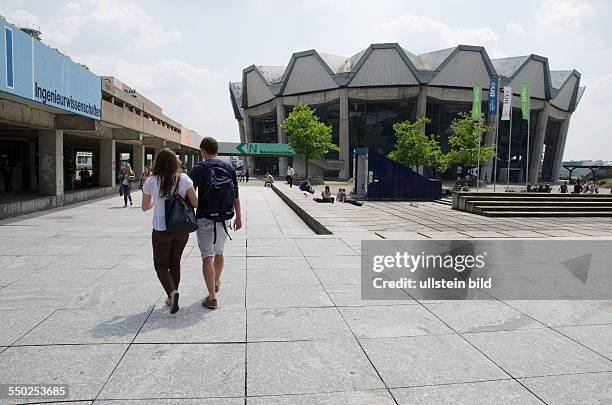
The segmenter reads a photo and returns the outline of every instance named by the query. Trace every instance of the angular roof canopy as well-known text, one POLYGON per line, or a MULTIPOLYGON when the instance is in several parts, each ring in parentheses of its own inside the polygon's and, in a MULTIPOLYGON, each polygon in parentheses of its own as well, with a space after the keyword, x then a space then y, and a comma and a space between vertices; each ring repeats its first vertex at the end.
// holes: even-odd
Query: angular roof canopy
POLYGON ((233 83, 229 86, 238 106, 250 107, 269 101, 272 97, 328 90, 340 87, 415 86, 423 84, 436 87, 470 88, 478 83, 487 89, 489 77, 500 76, 504 85, 512 85, 518 88, 521 82, 530 82, 532 90, 531 97, 552 100, 562 92, 563 104, 568 104, 568 93, 572 93, 569 108, 574 108, 583 92, 579 91, 580 73, 570 70, 550 72, 547 58, 534 55, 490 59, 483 47, 462 45, 417 55, 395 43, 371 44, 372 45, 349 57, 323 53, 313 50, 294 53, 286 67, 253 65, 243 71, 243 81, 240 87, 233 83), (575 91, 561 89, 569 82, 575 87, 575 91), (254 87, 249 92, 249 85, 254 87))

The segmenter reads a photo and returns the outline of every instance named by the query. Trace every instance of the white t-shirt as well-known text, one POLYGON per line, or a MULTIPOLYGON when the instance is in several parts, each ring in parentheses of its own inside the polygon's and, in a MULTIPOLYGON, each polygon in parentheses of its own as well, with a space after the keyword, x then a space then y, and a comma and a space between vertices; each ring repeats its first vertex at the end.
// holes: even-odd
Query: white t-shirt
POLYGON ((295 174, 295 173, 294 169, 290 167, 291 168, 288 168, 287 172, 287 176, 289 176, 293 177, 295 174))
MULTIPOLYGON (((152 224, 154 230, 161 231, 166 231, 165 212, 165 203, 166 197, 160 197, 159 194, 160 185, 158 176, 149 176, 145 182, 142 189, 143 193, 152 196, 154 204, 154 210, 152 224)), ((186 198, 187 190, 193 186, 193 182, 186 173, 181 173, 178 188, 178 193, 181 197, 186 198)), ((171 188, 171 193, 175 192, 176 185, 171 188)))

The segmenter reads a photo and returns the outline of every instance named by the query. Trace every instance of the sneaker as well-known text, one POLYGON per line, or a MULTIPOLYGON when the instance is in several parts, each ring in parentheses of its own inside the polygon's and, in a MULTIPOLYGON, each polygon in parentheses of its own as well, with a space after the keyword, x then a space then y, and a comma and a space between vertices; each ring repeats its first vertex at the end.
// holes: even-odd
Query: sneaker
POLYGON ((179 309, 179 292, 177 291, 175 291, 172 297, 172 303, 170 311, 171 314, 175 314, 179 309))
POLYGON ((202 302, 202 306, 208 308, 212 309, 216 309, 218 305, 217 299, 211 299, 207 296, 202 302))

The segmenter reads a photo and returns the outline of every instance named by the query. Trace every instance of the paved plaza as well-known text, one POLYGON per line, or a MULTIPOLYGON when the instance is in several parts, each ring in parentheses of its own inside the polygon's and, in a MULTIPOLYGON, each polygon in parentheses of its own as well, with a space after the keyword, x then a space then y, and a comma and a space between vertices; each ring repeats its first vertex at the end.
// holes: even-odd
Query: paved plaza
POLYGON ((363 206, 316 204, 293 189, 287 192, 335 234, 316 236, 273 191, 258 185, 241 188, 245 229, 233 234, 226 248, 226 264, 217 310, 202 309, 200 302, 205 295, 196 240, 193 234, 184 253, 180 312, 170 315, 152 265, 150 213, 140 212, 140 194, 135 194, 135 207, 123 208, 119 196, 0 221, 0 383, 68 383, 72 404, 314 404, 612 404, 612 301, 417 301, 408 296, 392 301, 361 301, 360 296, 360 240, 388 238, 547 237, 612 238, 612 219, 490 219, 452 211, 449 207, 433 203, 367 203, 363 206))
MULTIPOLYGON (((274 185, 328 229, 336 235, 342 235, 374 233, 385 239, 428 239, 503 238, 567 238, 578 239, 594 237, 601 238, 612 238, 612 217, 594 218, 493 218, 480 216, 454 210, 449 206, 434 202, 368 202, 361 207, 344 204, 320 204, 312 200, 312 195, 305 196, 297 187, 290 188, 284 183, 278 182, 274 185)), ((323 186, 318 186, 318 192, 313 196, 318 197, 323 186)), ((337 187, 333 186, 332 192, 337 191, 337 187)))

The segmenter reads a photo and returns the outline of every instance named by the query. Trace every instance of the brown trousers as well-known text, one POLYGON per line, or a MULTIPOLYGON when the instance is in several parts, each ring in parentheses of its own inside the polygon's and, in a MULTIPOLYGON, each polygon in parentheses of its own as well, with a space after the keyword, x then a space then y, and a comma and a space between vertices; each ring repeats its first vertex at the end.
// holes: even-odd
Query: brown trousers
POLYGON ((162 231, 152 230, 152 241, 154 264, 155 269, 159 280, 169 297, 172 291, 178 290, 180 279, 180 267, 182 254, 189 238, 189 234, 179 234, 162 231))

